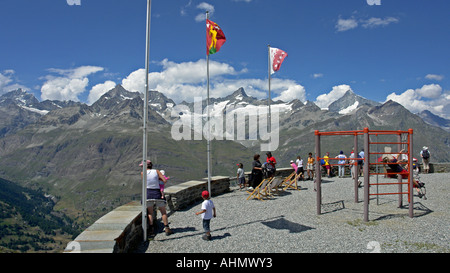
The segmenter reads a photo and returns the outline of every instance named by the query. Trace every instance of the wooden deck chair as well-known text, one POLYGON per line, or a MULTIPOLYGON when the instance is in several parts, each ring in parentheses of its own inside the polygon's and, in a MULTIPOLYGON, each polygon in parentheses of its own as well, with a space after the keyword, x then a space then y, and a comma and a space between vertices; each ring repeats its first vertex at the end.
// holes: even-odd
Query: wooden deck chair
POLYGON ((248 191, 246 192, 250 194, 249 197, 246 199, 249 200, 252 198, 256 198, 260 200, 263 200, 263 198, 268 196, 267 190, 267 186, 268 188, 270 182, 272 181, 273 177, 272 177, 264 179, 253 191, 248 191))
POLYGON ((298 177, 299 177, 295 172, 289 176, 289 180, 286 179, 286 180, 283 184, 286 186, 282 189, 284 190, 288 190, 286 189, 291 188, 296 190, 300 190, 298 186, 298 177))
POLYGON ((284 178, 284 179, 281 184, 283 186, 288 185, 290 183, 291 179, 296 176, 296 171, 293 171, 288 177, 284 178))
POLYGON ((279 192, 280 187, 282 184, 284 180, 283 181, 282 177, 275 177, 270 183, 268 188, 269 192, 267 192, 271 195, 273 195, 274 192, 277 193, 279 192))

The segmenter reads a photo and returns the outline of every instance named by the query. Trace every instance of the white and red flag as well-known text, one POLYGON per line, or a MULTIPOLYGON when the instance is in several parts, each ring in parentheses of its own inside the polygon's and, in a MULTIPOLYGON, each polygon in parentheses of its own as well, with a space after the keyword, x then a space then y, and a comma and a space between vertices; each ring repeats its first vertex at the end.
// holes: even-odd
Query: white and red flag
POLYGON ((288 55, 286 52, 277 48, 272 48, 271 46, 270 51, 270 73, 273 74, 279 70, 284 60, 288 55))

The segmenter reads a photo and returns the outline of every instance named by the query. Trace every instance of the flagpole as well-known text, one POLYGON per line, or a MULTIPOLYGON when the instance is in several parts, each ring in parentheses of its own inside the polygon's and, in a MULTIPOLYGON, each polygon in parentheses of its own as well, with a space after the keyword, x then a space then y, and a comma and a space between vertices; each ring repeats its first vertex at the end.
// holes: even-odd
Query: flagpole
MULTIPOLYGON (((209 64, 209 52, 207 52, 207 107, 207 120, 208 124, 207 143, 207 154, 208 174, 208 191, 210 196, 212 196, 211 189, 211 140, 210 134, 211 136, 210 115, 210 85, 209 64)), ((209 11, 206 11, 206 19, 209 20, 209 11)))
POLYGON ((269 43, 268 48, 268 95, 269 93, 268 99, 269 117, 268 121, 269 125, 269 129, 268 132, 271 132, 271 55, 270 57, 271 53, 270 51, 271 48, 269 43))
POLYGON ((149 66, 150 44, 150 37, 151 15, 151 0, 147 0, 147 19, 146 42, 146 53, 145 68, 146 72, 145 77, 145 83, 144 104, 143 127, 143 150, 142 161, 143 165, 142 172, 142 210, 142 217, 143 239, 144 243, 147 239, 147 177, 147 148, 148 150, 147 135, 148 108, 149 76, 149 66))

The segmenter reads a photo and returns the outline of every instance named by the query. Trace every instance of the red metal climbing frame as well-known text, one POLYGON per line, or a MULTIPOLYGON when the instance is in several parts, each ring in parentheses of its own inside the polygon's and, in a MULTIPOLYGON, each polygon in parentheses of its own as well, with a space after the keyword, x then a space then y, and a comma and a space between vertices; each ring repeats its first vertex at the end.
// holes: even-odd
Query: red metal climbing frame
MULTIPOLYGON (((399 195, 399 207, 403 206, 402 195, 406 194, 408 196, 409 208, 409 217, 413 218, 413 178, 412 174, 413 150, 413 129, 407 131, 371 130, 364 128, 364 130, 348 131, 323 132, 315 131, 316 152, 316 193, 317 215, 321 214, 322 197, 321 190, 321 171, 320 160, 325 158, 319 157, 321 145, 320 144, 321 136, 354 136, 354 147, 355 155, 358 150, 358 136, 364 136, 364 145, 365 157, 361 159, 364 161, 363 173, 368 175, 364 175, 364 222, 369 221, 369 204, 370 196, 377 195, 399 195), (407 161, 393 164, 400 164, 408 166, 408 171, 399 173, 391 172, 370 172, 370 166, 375 165, 384 165, 387 163, 374 162, 370 162, 370 155, 377 155, 386 154, 386 152, 381 153, 377 152, 371 152, 371 145, 397 145, 398 151, 396 154, 407 155, 407 161), (395 183, 370 183, 370 177, 374 175, 393 175, 397 175, 399 181, 395 183), (398 185, 398 192, 386 193, 370 193, 370 187, 368 187, 374 185, 398 185), (370 135, 396 135, 398 140, 391 142, 370 142, 370 135), (407 150, 401 153, 402 146, 407 146, 407 150), (403 185, 408 185, 406 192, 403 192, 403 185), (402 140, 402 136, 406 136, 406 142, 402 140), (407 179, 409 182, 403 182, 403 179, 407 179)), ((354 180, 355 203, 359 202, 358 197, 358 173, 357 171, 354 180)), ((356 159, 353 165, 357 165, 356 159)))

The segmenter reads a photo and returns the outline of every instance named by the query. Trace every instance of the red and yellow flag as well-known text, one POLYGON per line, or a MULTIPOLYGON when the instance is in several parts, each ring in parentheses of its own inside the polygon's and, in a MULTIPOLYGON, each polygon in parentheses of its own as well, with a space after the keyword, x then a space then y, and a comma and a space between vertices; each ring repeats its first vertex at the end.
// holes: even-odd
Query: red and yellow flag
POLYGON ((207 47, 207 55, 214 54, 218 52, 223 44, 226 42, 226 38, 221 28, 214 22, 207 19, 206 21, 206 25, 207 47))

